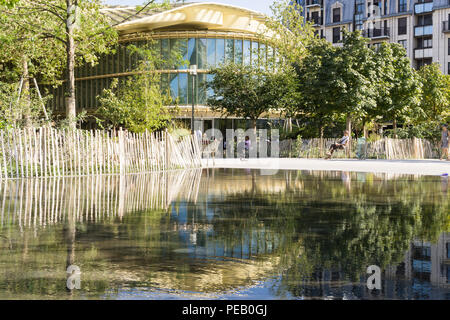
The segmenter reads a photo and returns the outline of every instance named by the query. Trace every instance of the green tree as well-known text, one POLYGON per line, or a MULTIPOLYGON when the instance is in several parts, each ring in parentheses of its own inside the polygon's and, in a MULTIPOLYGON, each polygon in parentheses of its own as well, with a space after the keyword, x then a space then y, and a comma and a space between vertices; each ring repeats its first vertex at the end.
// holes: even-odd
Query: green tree
POLYGON ((171 56, 168 61, 163 61, 154 46, 150 42, 147 46, 141 47, 137 47, 133 45, 128 46, 131 55, 135 55, 138 61, 138 67, 134 71, 135 75, 129 78, 115 79, 109 89, 105 89, 99 97, 100 106, 96 114, 100 126, 116 128, 123 127, 133 132, 155 131, 167 127, 170 122, 172 113, 177 112, 166 107, 174 101, 169 94, 164 94, 161 90, 161 73, 155 72, 161 65, 169 63, 173 64, 181 59, 175 48, 172 58, 171 56))
MULTIPOLYGON (((376 107, 377 88, 379 79, 375 59, 375 52, 367 46, 367 39, 362 38, 359 31, 351 33, 343 30, 343 40, 342 46, 333 46, 323 40, 317 39, 309 44, 308 53, 298 65, 296 69, 299 78, 300 100, 298 106, 298 114, 303 116, 310 125, 319 125, 320 128, 338 122, 343 118, 347 118, 347 129, 351 132, 352 120, 362 121, 367 118, 368 112, 376 107)), ((323 135, 323 129, 320 134, 323 135)))
POLYGON ((423 112, 423 116, 418 120, 438 122, 445 120, 445 115, 449 113, 450 107, 450 76, 443 74, 438 64, 434 63, 422 67, 418 72, 420 81, 422 84, 422 92, 420 106, 423 112))
POLYGON ((212 95, 208 98, 207 103, 213 110, 222 112, 224 115, 241 117, 242 118, 252 120, 254 130, 256 130, 256 121, 265 113, 276 110, 284 109, 291 103, 295 96, 295 76, 292 71, 285 70, 281 71, 271 71, 260 68, 230 63, 211 70, 212 80, 207 83, 208 89, 211 89, 212 95))
POLYGON ((275 0, 271 7, 272 14, 266 18, 263 28, 260 29, 259 35, 260 41, 273 45, 280 56, 286 63, 279 65, 278 68, 285 66, 295 65, 301 61, 308 53, 308 47, 311 41, 315 40, 315 32, 311 22, 306 23, 302 14, 302 7, 295 2, 284 0, 275 0))
POLYGON ((20 0, 0 0, 0 6, 12 7, 20 0))
POLYGON ((99 0, 50 0, 46 1, 36 0, 31 1, 19 0, 14 8, 2 10, 1 15, 2 27, 0 31, 2 42, 11 44, 7 50, 1 52, 14 58, 14 44, 20 42, 25 54, 21 55, 22 61, 40 61, 39 73, 48 75, 49 71, 47 68, 53 69, 50 63, 43 64, 39 58, 48 55, 50 61, 56 61, 51 58, 56 56, 63 64, 65 71, 65 80, 67 84, 66 99, 66 116, 74 127, 76 114, 75 103, 76 96, 75 87, 75 66, 85 63, 96 64, 99 55, 111 52, 112 46, 117 40, 117 33, 111 26, 106 16, 100 12, 101 4, 99 0), (36 52, 31 51, 36 48, 36 52))
POLYGON ((369 109, 373 109, 376 105, 378 75, 377 68, 374 57, 374 51, 367 46, 368 40, 360 36, 360 31, 350 32, 343 30, 343 45, 337 49, 334 61, 334 68, 330 70, 330 84, 334 89, 335 97, 334 97, 338 113, 345 114, 347 119, 347 130, 352 131, 352 120, 361 120, 365 118, 369 109))
POLYGON ((325 40, 317 40, 308 47, 308 54, 297 64, 296 71, 298 79, 299 98, 298 102, 295 106, 295 117, 301 120, 306 127, 314 128, 314 134, 319 133, 322 139, 325 127, 335 124, 337 114, 335 113, 336 109, 335 96, 339 93, 336 88, 330 85, 330 75, 329 71, 335 68, 335 56, 338 49, 325 40))
POLYGON ((393 121, 394 129, 394 136, 397 137, 397 123, 399 120, 404 122, 409 120, 409 117, 417 111, 413 109, 418 106, 421 86, 416 72, 411 66, 411 61, 406 55, 404 48, 400 44, 383 42, 379 49, 375 53, 375 59, 377 66, 376 70, 379 72, 378 76, 378 86, 377 103, 376 108, 369 112, 369 121, 375 119, 389 121, 393 121))

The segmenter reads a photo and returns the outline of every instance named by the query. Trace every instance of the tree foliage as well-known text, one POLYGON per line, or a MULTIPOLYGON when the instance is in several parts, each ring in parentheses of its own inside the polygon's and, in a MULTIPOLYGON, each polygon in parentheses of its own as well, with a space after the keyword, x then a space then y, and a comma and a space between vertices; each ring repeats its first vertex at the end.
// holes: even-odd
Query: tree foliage
POLYGON ((101 126, 116 128, 123 127, 130 131, 139 133, 147 130, 154 131, 162 129, 168 126, 172 117, 176 110, 171 110, 167 106, 171 104, 173 100, 168 93, 164 93, 161 89, 161 77, 160 73, 156 72, 162 65, 182 63, 181 51, 177 50, 173 48, 171 56, 166 61, 161 57, 158 50, 150 42, 147 46, 141 47, 137 47, 133 45, 128 46, 131 55, 135 55, 139 62, 137 67, 134 71, 134 75, 128 78, 115 79, 109 89, 104 90, 102 94, 98 97, 101 107, 97 110, 96 115, 98 122, 101 126))
POLYGON ((85 63, 95 64, 100 54, 105 54, 111 52, 112 46, 117 40, 117 32, 112 28, 106 16, 100 12, 101 4, 99 0, 19 0, 14 7, 2 10, 0 14, 1 25, 0 29, 1 49, 4 63, 12 64, 18 69, 18 59, 25 60, 35 67, 31 71, 34 75, 38 74, 43 78, 57 79, 65 71, 65 78, 67 85, 66 100, 66 114, 68 118, 75 118, 75 102, 76 96, 74 71, 76 66, 85 63), (18 55, 17 51, 23 53, 18 55))
POLYGON ((295 96, 295 86, 293 73, 285 70, 281 71, 274 71, 256 67, 230 63, 211 70, 212 80, 206 85, 212 92, 206 103, 214 110, 222 112, 225 116, 235 116, 252 120, 254 128, 256 128, 256 120, 265 113, 286 108, 292 101, 295 96))

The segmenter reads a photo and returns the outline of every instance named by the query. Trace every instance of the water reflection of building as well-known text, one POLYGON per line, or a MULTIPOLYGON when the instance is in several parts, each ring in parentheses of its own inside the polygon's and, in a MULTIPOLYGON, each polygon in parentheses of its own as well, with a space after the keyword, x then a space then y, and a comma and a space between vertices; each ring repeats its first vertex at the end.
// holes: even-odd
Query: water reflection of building
POLYGON ((414 241, 405 255, 404 261, 397 265, 387 267, 382 273, 382 292, 370 292, 366 287, 367 275, 362 275, 358 281, 354 282, 350 281, 340 269, 327 269, 317 268, 310 277, 291 290, 295 295, 314 298, 347 299, 419 299, 450 300, 450 233, 443 233, 436 243, 414 241))
POLYGON ((405 256, 404 262, 395 268, 391 268, 386 275, 393 278, 401 276, 412 282, 411 293, 414 297, 421 298, 444 299, 450 299, 450 293, 447 292, 445 296, 438 295, 433 297, 433 293, 437 290, 431 290, 432 287, 436 287, 450 289, 450 233, 443 233, 435 244, 427 242, 416 241, 412 243, 410 249, 405 256))

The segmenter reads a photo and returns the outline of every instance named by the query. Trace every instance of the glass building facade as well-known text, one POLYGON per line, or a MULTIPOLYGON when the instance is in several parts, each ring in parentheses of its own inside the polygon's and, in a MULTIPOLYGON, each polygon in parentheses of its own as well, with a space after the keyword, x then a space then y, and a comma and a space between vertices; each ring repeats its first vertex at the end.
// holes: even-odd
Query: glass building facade
MULTIPOLYGON (((105 88, 109 88, 113 79, 132 75, 138 65, 138 58, 128 49, 129 44, 139 47, 152 45, 160 54, 164 61, 168 61, 174 50, 183 57, 183 61, 189 62, 179 66, 161 65, 161 87, 164 92, 170 90, 170 94, 173 99, 173 104, 184 105, 191 105, 193 101, 197 105, 206 105, 206 101, 209 94, 202 84, 212 79, 207 71, 224 63, 233 62, 239 64, 259 66, 261 67, 274 66, 277 58, 274 49, 258 42, 256 38, 236 37, 236 35, 225 36, 221 33, 208 32, 201 36, 177 37, 173 35, 152 35, 152 39, 139 39, 127 41, 121 40, 114 54, 102 56, 96 66, 86 65, 76 69, 76 75, 77 111, 85 110, 90 111, 100 107, 97 98, 105 88), (189 65, 197 65, 199 75, 195 77, 194 98, 192 94, 192 77, 189 73, 189 65)), ((51 107, 56 112, 64 112, 63 84, 60 88, 49 88, 52 95, 51 107)))

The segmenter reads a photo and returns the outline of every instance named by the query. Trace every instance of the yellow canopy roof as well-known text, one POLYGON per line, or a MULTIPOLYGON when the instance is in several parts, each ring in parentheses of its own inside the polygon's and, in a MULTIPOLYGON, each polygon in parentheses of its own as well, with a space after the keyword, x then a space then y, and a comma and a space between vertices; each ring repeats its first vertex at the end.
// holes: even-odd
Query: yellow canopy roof
POLYGON ((178 7, 149 16, 120 24, 116 28, 122 34, 153 31, 184 30, 205 30, 235 32, 254 34, 264 32, 266 29, 264 22, 265 16, 261 13, 240 7, 210 2, 204 2, 202 3, 193 3, 178 7))

